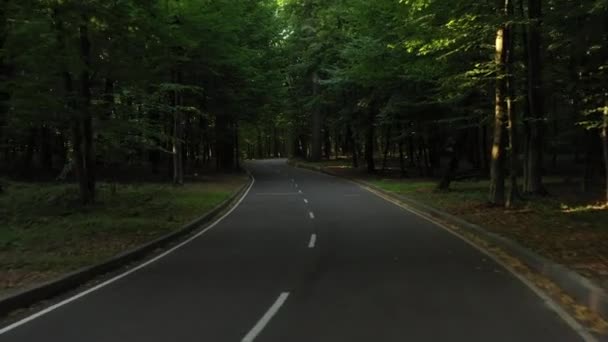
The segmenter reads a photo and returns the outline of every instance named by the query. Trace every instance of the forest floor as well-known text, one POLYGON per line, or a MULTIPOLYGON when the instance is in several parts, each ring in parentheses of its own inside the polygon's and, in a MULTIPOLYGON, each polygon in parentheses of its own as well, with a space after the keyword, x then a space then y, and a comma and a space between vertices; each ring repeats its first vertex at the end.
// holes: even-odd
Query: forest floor
POLYGON ((467 221, 481 226, 488 230, 509 238, 544 256, 568 267, 593 280, 608 290, 608 206, 600 204, 602 193, 589 195, 581 192, 579 183, 561 178, 545 178, 545 184, 550 196, 526 198, 519 201, 514 209, 508 210, 501 207, 490 207, 487 202, 488 181, 475 179, 452 182, 450 192, 436 192, 437 179, 404 178, 399 177, 398 172, 374 175, 369 175, 363 170, 353 169, 345 159, 319 163, 305 163, 313 166, 322 167, 330 173, 363 180, 387 191, 396 193, 457 216, 467 221))
POLYGON ((0 271, 0 295, 53 278, 68 272, 103 261, 119 253, 174 231, 206 213, 228 198, 247 181, 247 176, 241 175, 205 175, 181 187, 160 183, 102 183, 98 185, 98 200, 95 205, 84 207, 78 204, 76 186, 56 183, 31 183, 3 181, 5 191, 0 196, 0 271))

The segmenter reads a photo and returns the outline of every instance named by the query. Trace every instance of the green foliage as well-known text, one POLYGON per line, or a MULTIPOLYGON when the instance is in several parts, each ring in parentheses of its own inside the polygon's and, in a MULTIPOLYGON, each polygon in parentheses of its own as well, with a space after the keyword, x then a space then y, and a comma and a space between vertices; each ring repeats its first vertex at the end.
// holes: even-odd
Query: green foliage
POLYGON ((275 48, 280 27, 275 19, 276 3, 270 0, 251 1, 163 0, 148 1, 134 0, 103 1, 99 0, 47 0, 43 1, 8 1, 10 9, 7 20, 9 24, 3 27, 2 55, 14 71, 10 78, 2 80, 3 89, 10 89, 9 110, 4 121, 8 127, 0 136, 3 142, 9 139, 19 151, 27 148, 27 140, 32 131, 42 126, 49 128, 54 134, 70 141, 70 123, 74 115, 80 115, 82 98, 79 88, 84 69, 89 72, 92 96, 91 109, 95 123, 97 150, 103 160, 120 160, 131 151, 152 148, 164 149, 173 136, 171 119, 175 110, 186 114, 187 125, 202 120, 206 123, 198 134, 207 136, 214 143, 210 130, 217 115, 228 115, 232 121, 254 121, 279 99, 282 79, 280 73, 273 65, 279 57, 275 48), (87 26, 91 52, 90 68, 85 63, 82 55, 81 28, 87 26), (179 96, 182 104, 172 104, 173 96, 179 96), (71 82, 70 88, 66 87, 66 76, 71 82))

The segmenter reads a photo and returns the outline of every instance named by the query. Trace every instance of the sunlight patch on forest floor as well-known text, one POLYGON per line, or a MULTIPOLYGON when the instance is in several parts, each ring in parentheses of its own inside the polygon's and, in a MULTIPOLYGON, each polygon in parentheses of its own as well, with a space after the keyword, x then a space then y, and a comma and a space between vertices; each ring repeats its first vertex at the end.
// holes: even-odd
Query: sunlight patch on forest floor
POLYGON ((183 188, 160 183, 113 184, 103 183, 98 186, 99 195, 96 205, 85 207, 79 206, 77 186, 52 183, 28 183, 6 182, 6 192, 0 195, 0 270, 0 294, 51 279, 57 276, 107 259, 119 253, 169 233, 196 219, 222 202, 247 181, 244 175, 224 176, 213 175, 199 178, 197 182, 187 183, 183 188))

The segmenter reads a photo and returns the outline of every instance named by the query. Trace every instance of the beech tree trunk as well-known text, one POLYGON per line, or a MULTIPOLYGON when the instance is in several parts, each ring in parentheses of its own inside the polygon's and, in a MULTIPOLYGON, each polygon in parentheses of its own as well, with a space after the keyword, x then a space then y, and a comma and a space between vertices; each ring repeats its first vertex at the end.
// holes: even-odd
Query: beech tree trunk
POLYGON ((374 110, 370 108, 368 121, 366 130, 365 154, 365 158, 367 166, 367 170, 370 174, 375 172, 374 151, 375 131, 374 126, 374 119, 375 115, 374 110))
MULTIPOLYGON (((0 145, 2 145, 4 137, 4 133, 3 131, 9 107, 8 103, 10 99, 10 95, 6 85, 10 75, 9 66, 8 68, 7 62, 3 53, 1 53, 0 56, 0 145)), ((0 5, 0 52, 4 47, 8 33, 8 15, 7 10, 9 2, 8 0, 1 0, 0 5)))
MULTIPOLYGON (((217 166, 219 170, 226 171, 234 171, 235 167, 235 140, 234 133, 235 135, 234 125, 231 118, 226 113, 218 113, 216 117, 216 150, 217 166)), ((272 146, 271 141, 267 141, 268 150, 266 151, 268 156, 271 156, 271 150, 272 146)))
POLYGON ((346 138, 349 143, 348 142, 349 147, 352 151, 352 166, 355 170, 359 167, 357 139, 356 138, 354 129, 352 129, 350 125, 348 125, 347 132, 347 136, 346 138))
POLYGON ((465 151, 466 147, 466 142, 467 138, 466 131, 462 131, 454 141, 453 139, 451 146, 449 146, 452 152, 451 158, 442 178, 437 187, 437 190, 444 191, 449 190, 450 185, 454 178, 459 167, 460 161, 465 151))
POLYGON ((388 126, 385 133, 386 133, 385 145, 384 147, 383 156, 382 167, 382 171, 385 171, 387 167, 388 158, 389 150, 390 152, 391 140, 392 126, 388 126))
POLYGON ((603 150, 605 175, 606 184, 605 185, 606 196, 605 200, 608 205, 608 98, 605 102, 605 105, 603 111, 603 122, 601 132, 603 150))
MULTIPOLYGON (((495 60, 497 72, 495 90, 495 107, 493 140, 491 153, 489 202, 493 205, 504 205, 505 187, 504 161, 505 157, 505 121, 507 113, 507 103, 506 99, 507 83, 507 73, 506 66, 510 34, 510 28, 504 24, 497 30, 495 48, 495 60)), ((510 0, 505 0, 503 3, 499 2, 499 6, 503 6, 501 10, 501 14, 506 22, 508 19, 510 0)))
MULTIPOLYGON (((178 91, 174 91, 172 95, 172 105, 174 109, 173 132, 172 157, 173 155, 173 181, 174 185, 184 185, 184 163, 183 152, 184 130, 184 121, 183 114, 181 110, 181 95, 178 91)), ((182 80, 181 71, 174 71, 172 77, 174 84, 181 84, 182 80)))
MULTIPOLYGON (((515 86, 513 65, 514 61, 514 45, 512 24, 507 25, 507 33, 504 38, 505 57, 506 87, 507 130, 509 141, 508 151, 509 149, 509 191, 507 196, 506 205, 507 208, 513 208, 515 200, 519 196, 517 183, 518 167, 517 120, 517 116, 514 108, 515 86)), ((507 14, 510 18, 514 16, 514 8, 511 0, 507 0, 511 2, 507 6, 507 14)))
MULTIPOLYGON (((78 181, 81 202, 86 205, 94 202, 95 198, 95 161, 93 149, 93 129, 92 125, 90 77, 91 61, 91 48, 88 30, 88 18, 82 14, 80 24, 78 28, 80 47, 79 51, 82 64, 82 69, 80 73, 80 94, 78 103, 74 102, 75 94, 73 78, 63 60, 62 63, 62 75, 65 93, 70 114, 70 126, 72 133, 72 139, 73 151, 72 156, 76 177, 78 181)), ((57 8, 52 11, 59 49, 65 53, 67 49, 65 37, 66 33, 57 8)), ((68 161, 64 167, 60 178, 71 169, 72 162, 68 161)))
POLYGON ((81 24, 79 28, 80 44, 80 56, 83 63, 83 68, 80 75, 80 83, 81 87, 80 92, 81 96, 79 110, 73 123, 74 145, 74 155, 77 175, 80 187, 81 201, 85 204, 89 204, 95 202, 95 163, 93 141, 93 132, 91 106, 91 89, 90 80, 91 58, 91 47, 88 30, 88 18, 84 14, 81 18, 81 24))
MULTIPOLYGON (((241 169, 240 161, 241 155, 240 146, 239 131, 239 127, 238 122, 235 122, 234 127, 234 141, 235 149, 234 147, 235 153, 235 169, 238 171, 242 170, 241 169)), ((276 133, 276 129, 275 127, 275 131, 276 133)), ((275 152, 276 154, 276 149, 275 152)))
POLYGON ((320 161, 322 157, 322 149, 323 137, 322 133, 323 121, 320 102, 318 99, 320 95, 320 79, 318 74, 319 73, 315 71, 312 76, 312 80, 313 96, 316 102, 313 107, 311 115, 312 117, 312 136, 310 158, 311 161, 316 162, 320 161))
POLYGON ((541 26, 542 8, 541 0, 528 0, 528 15, 529 23, 527 51, 528 55, 528 99, 530 116, 527 121, 526 162, 525 164, 526 168, 524 183, 524 192, 543 196, 546 192, 542 183, 543 133, 544 107, 542 89, 542 71, 541 48, 541 26))
POLYGON ((40 129, 40 159, 41 165, 44 170, 48 172, 52 171, 53 165, 53 148, 52 150, 53 143, 51 139, 51 132, 49 126, 43 125, 40 129))
POLYGON ((401 177, 405 177, 407 176, 407 172, 405 160, 404 141, 403 134, 403 130, 402 128, 400 129, 402 137, 399 140, 398 147, 399 151, 399 155, 400 173, 401 177))

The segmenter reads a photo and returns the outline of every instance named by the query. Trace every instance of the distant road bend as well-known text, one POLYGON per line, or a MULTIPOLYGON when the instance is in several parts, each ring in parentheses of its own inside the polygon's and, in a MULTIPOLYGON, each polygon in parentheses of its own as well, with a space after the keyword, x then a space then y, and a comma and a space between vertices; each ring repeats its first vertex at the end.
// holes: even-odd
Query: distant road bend
POLYGON ((0 329, 0 342, 60 341, 65 342, 179 341, 305 342, 501 341, 580 341, 585 339, 542 299, 523 283, 484 254, 437 226, 384 200, 345 180, 287 166, 284 159, 248 163, 256 182, 236 208, 205 233, 131 273, 120 275, 99 287, 73 297, 29 318, 0 329))

